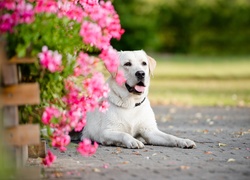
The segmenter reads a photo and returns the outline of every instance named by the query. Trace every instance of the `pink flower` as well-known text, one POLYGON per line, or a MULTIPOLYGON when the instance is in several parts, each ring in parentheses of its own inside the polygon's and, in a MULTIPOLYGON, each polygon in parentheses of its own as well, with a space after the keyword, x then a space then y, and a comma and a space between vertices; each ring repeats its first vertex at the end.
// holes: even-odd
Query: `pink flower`
POLYGON ((83 38, 84 42, 91 45, 91 46, 95 46, 100 49, 107 49, 110 45, 110 41, 113 37, 117 39, 120 39, 121 35, 125 32, 124 31, 121 27, 119 17, 114 9, 114 8, 111 2, 107 1, 107 2, 102 1, 101 0, 100 5, 95 5, 95 3, 90 7, 92 8, 85 8, 85 11, 92 21, 88 22, 84 21, 81 28, 80 34, 83 38), (93 37, 94 33, 96 35, 93 37))
POLYGON ((77 132, 81 131, 84 127, 86 124, 86 119, 84 116, 81 120, 80 119, 76 125, 74 130, 77 132))
POLYGON ((21 1, 23 2, 19 2, 17 5, 17 9, 16 9, 19 14, 19 23, 28 23, 28 24, 33 22, 34 18, 34 13, 33 6, 31 4, 27 3, 24 2, 26 1, 21 1))
POLYGON ((84 156, 89 156, 93 155, 96 151, 98 147, 98 145, 95 141, 93 145, 92 145, 90 140, 88 139, 84 139, 81 143, 80 141, 78 148, 77 146, 77 151, 83 155, 84 156))
POLYGON ((88 98, 86 98, 85 105, 87 107, 85 107, 87 111, 94 111, 95 109, 96 108, 97 108, 99 104, 99 99, 95 96, 90 96, 92 95, 88 96, 88 98))
POLYGON ((98 5, 98 0, 79 0, 79 2, 82 6, 86 8, 87 7, 92 7, 96 5, 98 5))
POLYGON ((2 3, 4 5, 2 6, 9 10, 15 10, 16 6, 16 2, 12 0, 6 0, 0 3, 2 3))
POLYGON ((45 68, 47 68, 50 72, 54 72, 62 70, 61 69, 62 60, 62 55, 60 54, 56 51, 54 51, 54 52, 50 50, 49 51, 47 46, 43 46, 42 51, 42 52, 38 54, 38 56, 40 60, 41 65, 45 68))
POLYGON ((46 107, 44 112, 43 113, 42 118, 42 122, 46 125, 50 124, 50 123, 52 119, 53 118, 57 118, 61 115, 60 114, 59 110, 53 107, 46 107))
POLYGON ((88 54, 81 52, 80 52, 77 58, 76 63, 77 66, 76 67, 74 70, 74 75, 77 76, 81 75, 86 76, 89 74, 94 67, 97 62, 98 59, 93 57, 88 56, 88 54))
POLYGON ((75 104, 71 104, 71 105, 70 109, 66 115, 67 115, 69 121, 69 125, 73 128, 75 128, 76 131, 80 131, 85 126, 86 122, 86 114, 82 107, 81 108, 82 104, 82 103, 78 101, 80 100, 74 102, 76 103, 75 104))
POLYGON ((13 15, 6 13, 8 14, 5 14, 1 16, 0 17, 0 32, 12 32, 12 30, 16 23, 15 18, 14 20, 13 15))
POLYGON ((86 15, 87 14, 83 11, 82 7, 76 5, 77 2, 73 3, 75 2, 65 1, 58 1, 58 17, 62 17, 65 16, 70 19, 72 20, 76 20, 79 23, 81 23, 83 19, 86 15))
POLYGON ((108 85, 105 85, 105 82, 103 74, 99 73, 94 73, 92 77, 85 80, 84 82, 84 86, 86 89, 89 95, 93 96, 91 97, 96 97, 98 101, 98 99, 104 97, 102 96, 107 96, 108 90, 109 92, 108 85))
POLYGON ((109 103, 106 101, 102 101, 99 106, 99 110, 102 112, 106 112, 109 106, 109 103))
POLYGON ((32 4, 24 2, 26 1, 24 0, 17 0, 13 1, 9 0, 5 0, 5 1, 0 3, 0 9, 5 9, 12 10, 8 12, 10 13, 3 14, 0 18, 0 32, 12 32, 13 27, 19 24, 24 23, 29 23, 33 22, 34 18, 34 12, 32 4))
POLYGON ((54 131, 52 138, 52 142, 51 142, 53 147, 56 147, 60 149, 60 151, 64 152, 65 151, 67 150, 66 147, 70 142, 70 136, 62 133, 62 132, 58 129, 54 131))
POLYGON ((102 31, 101 27, 94 23, 86 21, 84 21, 81 26, 80 32, 80 36, 82 36, 83 40, 83 42, 92 46, 95 46, 99 48, 102 48, 103 44, 101 44, 102 35, 102 31))
POLYGON ((94 73, 92 77, 85 80, 84 79, 83 86, 84 84, 84 89, 86 89, 88 97, 84 98, 85 103, 84 103, 86 112, 87 111, 91 111, 95 110, 95 108, 99 107, 99 102, 101 98, 106 97, 107 97, 109 90, 109 88, 107 84, 105 84, 105 81, 103 75, 100 73, 94 73))
POLYGON ((124 76, 124 72, 122 71, 118 71, 115 78, 117 83, 120 85, 121 85, 126 82, 126 80, 124 76))
POLYGON ((58 8, 56 0, 37 0, 35 10, 36 13, 56 13, 58 10, 58 8))
POLYGON ((51 164, 56 160, 56 157, 49 149, 47 155, 42 161, 42 163, 43 165, 48 167, 52 165, 51 164))
POLYGON ((109 72, 117 72, 119 63, 118 58, 118 54, 116 50, 111 47, 108 48, 105 49, 104 48, 99 56, 104 62, 105 65, 109 72))
POLYGON ((80 103, 80 96, 79 94, 81 93, 80 90, 76 89, 73 89, 67 93, 64 99, 65 103, 66 103, 71 106, 75 104, 76 105, 80 103))
POLYGON ((121 27, 119 17, 110 1, 104 2, 105 1, 100 1, 100 6, 94 6, 91 8, 86 9, 86 10, 91 18, 92 19, 97 22, 97 23, 103 30, 104 34, 106 34, 106 38, 109 38, 108 42, 113 37, 117 39, 120 39, 121 35, 125 32, 124 31, 121 27))

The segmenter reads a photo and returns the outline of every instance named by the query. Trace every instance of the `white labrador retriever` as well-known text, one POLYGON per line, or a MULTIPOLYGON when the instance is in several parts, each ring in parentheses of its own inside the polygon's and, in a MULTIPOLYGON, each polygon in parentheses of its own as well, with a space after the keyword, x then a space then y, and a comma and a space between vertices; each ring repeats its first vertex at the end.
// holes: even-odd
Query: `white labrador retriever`
POLYGON ((110 91, 107 99, 110 105, 108 111, 104 113, 98 111, 92 112, 87 115, 87 123, 82 132, 81 140, 87 138, 105 145, 112 145, 121 146, 129 148, 143 148, 145 143, 147 144, 186 148, 192 148, 196 147, 195 143, 192 140, 179 138, 160 131, 157 127, 154 113, 150 105, 150 103, 147 97, 150 83, 150 76, 156 65, 156 61, 152 58, 146 55, 146 53, 142 50, 137 51, 123 51, 119 53, 120 65, 118 69, 124 71, 124 75, 127 80, 125 84, 121 86, 116 83, 115 74, 112 74, 110 78, 107 81, 110 87, 110 91))

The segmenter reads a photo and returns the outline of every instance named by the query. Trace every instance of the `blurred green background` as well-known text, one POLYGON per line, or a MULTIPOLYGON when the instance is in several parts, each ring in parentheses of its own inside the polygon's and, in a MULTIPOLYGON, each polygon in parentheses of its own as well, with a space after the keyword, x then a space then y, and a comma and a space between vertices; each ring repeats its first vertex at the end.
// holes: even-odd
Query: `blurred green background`
POLYGON ((143 49, 151 56, 156 59, 158 64, 155 71, 155 75, 151 82, 150 95, 151 101, 156 104, 193 105, 246 106, 250 106, 250 0, 114 0, 113 3, 120 17, 122 27, 126 30, 120 41, 113 40, 112 45, 119 50, 130 50, 143 49))

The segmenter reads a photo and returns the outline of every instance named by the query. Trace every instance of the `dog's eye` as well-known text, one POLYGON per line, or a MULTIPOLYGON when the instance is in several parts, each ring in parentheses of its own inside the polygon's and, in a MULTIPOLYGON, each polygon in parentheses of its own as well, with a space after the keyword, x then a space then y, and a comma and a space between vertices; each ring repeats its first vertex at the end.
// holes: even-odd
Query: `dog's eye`
POLYGON ((127 62, 123 65, 126 66, 132 66, 132 63, 131 62, 127 62))
POLYGON ((144 61, 143 63, 142 61, 142 65, 145 66, 148 64, 144 61))

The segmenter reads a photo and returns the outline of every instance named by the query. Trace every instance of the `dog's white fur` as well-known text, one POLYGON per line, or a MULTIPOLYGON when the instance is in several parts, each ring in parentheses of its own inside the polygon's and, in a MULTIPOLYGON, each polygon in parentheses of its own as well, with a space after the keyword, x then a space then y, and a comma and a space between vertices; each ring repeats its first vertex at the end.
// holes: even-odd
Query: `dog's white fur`
POLYGON ((129 148, 144 148, 144 143, 153 145, 157 145, 186 148, 191 148, 196 147, 195 143, 188 139, 179 138, 165 133, 159 130, 157 126, 154 113, 147 98, 150 81, 150 73, 152 73, 156 65, 156 61, 147 55, 142 49, 138 51, 125 51, 119 52, 120 65, 118 69, 123 71, 128 85, 133 88, 138 82, 138 77, 134 74, 139 71, 145 73, 145 78, 142 80, 145 86, 145 90, 140 93, 129 92, 124 83, 122 86, 118 85, 115 79, 115 74, 112 74, 110 78, 107 81, 110 87, 110 91, 107 99, 110 105, 109 109, 104 113, 98 111, 92 112, 87 115, 87 123, 83 130, 81 139, 88 138, 94 141, 96 141, 104 145, 112 145, 121 146, 129 148), (125 63, 130 62, 130 65, 125 63), (138 106, 134 106, 138 103, 138 106))

